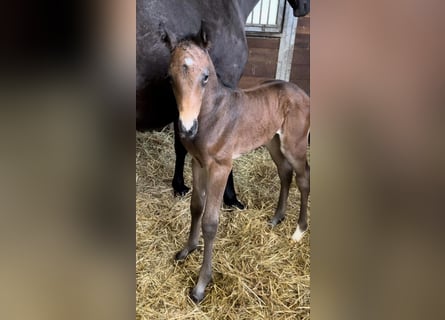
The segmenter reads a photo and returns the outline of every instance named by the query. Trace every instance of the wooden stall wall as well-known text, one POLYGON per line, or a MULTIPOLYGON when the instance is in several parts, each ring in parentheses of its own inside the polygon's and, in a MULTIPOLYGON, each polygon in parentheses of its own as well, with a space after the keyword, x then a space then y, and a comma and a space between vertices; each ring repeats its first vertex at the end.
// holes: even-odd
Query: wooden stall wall
MULTIPOLYGON (((248 36, 247 40, 249 48, 249 57, 240 83, 240 87, 247 88, 267 79, 275 79, 280 38, 273 38, 254 36, 248 36)), ((299 18, 295 42, 290 80, 298 85, 310 95, 310 16, 299 18)))
POLYGON ((240 87, 247 88, 257 84, 263 80, 275 78, 279 46, 279 38, 254 37, 250 36, 247 39, 249 50, 249 56, 240 83, 240 87))
POLYGON ((291 72, 290 81, 295 83, 301 87, 305 91, 310 95, 310 15, 303 17, 299 18, 298 23, 293 56, 291 72))

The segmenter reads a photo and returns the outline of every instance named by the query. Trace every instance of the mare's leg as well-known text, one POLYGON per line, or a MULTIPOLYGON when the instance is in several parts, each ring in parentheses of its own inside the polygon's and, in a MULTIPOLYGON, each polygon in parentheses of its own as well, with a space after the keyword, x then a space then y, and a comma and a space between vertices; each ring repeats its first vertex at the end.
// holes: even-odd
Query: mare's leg
POLYGON ((274 226, 281 222, 284 218, 287 205, 287 200, 288 198, 290 185, 292 181, 293 169, 291 164, 287 160, 282 153, 280 149, 280 143, 279 138, 276 134, 274 137, 266 146, 275 164, 276 164, 281 184, 279 200, 275 214, 270 221, 270 225, 274 226))
POLYGON ((209 173, 206 194, 206 201, 204 213, 202 219, 202 229, 204 241, 204 256, 197 283, 190 293, 191 299, 196 302, 200 302, 204 297, 205 288, 211 279, 212 273, 212 257, 213 245, 217 230, 219 219, 219 215, 224 189, 231 167, 231 165, 218 165, 214 162, 209 168, 209 173))
POLYGON ((175 259, 180 260, 185 259, 188 255, 191 252, 197 248, 199 241, 201 222, 202 214, 205 206, 206 174, 206 169, 200 167, 199 163, 194 159, 192 161, 193 182, 193 186, 191 202, 190 208, 191 212, 191 224, 189 236, 188 240, 186 244, 183 249, 176 254, 175 259))
POLYGON ((172 182, 172 186, 174 190, 174 195, 176 196, 178 195, 183 196, 191 189, 184 184, 184 179, 183 175, 185 158, 187 153, 187 151, 183 145, 180 140, 178 127, 178 123, 176 120, 174 123, 174 139, 175 137, 174 145, 176 157, 175 168, 174 176, 172 182))
POLYGON ((232 207, 236 207, 240 209, 244 209, 245 208, 243 204, 239 201, 238 200, 235 191, 233 176, 233 170, 232 170, 229 175, 226 186, 224 191, 224 195, 223 199, 225 204, 232 207))

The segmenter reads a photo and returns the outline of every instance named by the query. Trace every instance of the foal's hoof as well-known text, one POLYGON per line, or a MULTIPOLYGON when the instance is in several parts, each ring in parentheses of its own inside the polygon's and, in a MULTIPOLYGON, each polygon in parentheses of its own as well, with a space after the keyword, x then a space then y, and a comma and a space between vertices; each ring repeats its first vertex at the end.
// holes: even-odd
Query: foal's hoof
POLYGON ((298 225, 297 228, 291 238, 293 241, 297 242, 297 243, 301 241, 306 232, 306 229, 302 230, 298 225))
POLYGON ((224 199, 224 204, 230 207, 237 208, 241 210, 245 209, 245 206, 239 201, 235 198, 231 199, 224 199))
POLYGON ((175 260, 178 261, 184 260, 187 256, 188 256, 189 252, 185 250, 180 250, 182 251, 177 252, 175 256, 175 260))
POLYGON ((191 249, 185 248, 180 251, 176 253, 175 258, 176 261, 184 260, 190 253, 197 249, 197 247, 191 249))
POLYGON ((192 289, 189 294, 189 296, 191 299, 195 304, 199 304, 203 299, 204 297, 204 293, 196 293, 194 289, 192 289))
POLYGON ((272 227, 274 227, 279 224, 284 220, 284 217, 272 217, 274 218, 270 219, 268 224, 272 227))
POLYGON ((175 197, 180 196, 185 196, 190 190, 190 188, 186 186, 183 184, 184 185, 177 186, 173 186, 174 191, 174 195, 175 197))

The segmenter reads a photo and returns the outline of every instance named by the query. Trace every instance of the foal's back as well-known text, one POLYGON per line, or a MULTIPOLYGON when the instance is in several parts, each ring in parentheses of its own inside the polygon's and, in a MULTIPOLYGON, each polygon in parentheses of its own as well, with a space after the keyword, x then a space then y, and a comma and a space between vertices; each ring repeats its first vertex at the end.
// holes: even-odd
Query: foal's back
POLYGON ((309 123, 310 107, 310 98, 303 90, 293 83, 280 80, 267 80, 256 86, 242 91, 247 98, 244 102, 244 104, 249 105, 250 108, 262 108, 261 113, 263 116, 264 120, 269 122, 274 121, 274 118, 279 117, 275 121, 282 121, 284 118, 291 117, 293 121, 297 121, 295 124, 309 123), (268 112, 270 113, 266 116, 263 115, 268 112), (297 117, 300 121, 292 118, 297 117))
POLYGON ((278 95, 278 99, 288 99, 299 107, 304 109, 309 108, 309 96, 299 87, 294 83, 281 80, 273 79, 262 81, 259 85, 254 87, 242 90, 243 92, 250 96, 257 95, 267 95, 274 94, 278 95))
POLYGON ((249 152, 259 147, 268 143, 277 133, 282 135, 287 134, 301 141, 306 138, 309 127, 310 104, 308 95, 295 84, 280 80, 268 80, 255 87, 243 90, 237 90, 233 92, 233 105, 227 106, 231 111, 236 113, 236 117, 235 124, 231 122, 232 129, 230 134, 234 137, 227 137, 231 141, 231 145, 236 156, 249 152))

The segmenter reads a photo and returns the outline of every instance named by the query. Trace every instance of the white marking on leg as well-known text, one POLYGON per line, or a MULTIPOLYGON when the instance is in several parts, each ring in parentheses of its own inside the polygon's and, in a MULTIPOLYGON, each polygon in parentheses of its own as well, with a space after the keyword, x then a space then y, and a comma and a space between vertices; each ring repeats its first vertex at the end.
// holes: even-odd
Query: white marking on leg
POLYGON ((280 142, 280 150, 283 155, 285 155, 285 151, 283 141, 282 142, 283 133, 281 129, 280 129, 275 133, 278 134, 280 142))
POLYGON ((298 225, 293 235, 292 236, 292 240, 298 242, 302 239, 305 233, 306 232, 301 230, 299 225, 298 225))
POLYGON ((194 60, 192 58, 188 57, 187 57, 184 59, 184 63, 188 66, 190 66, 194 64, 194 60))

